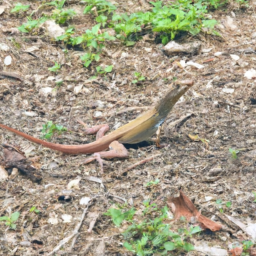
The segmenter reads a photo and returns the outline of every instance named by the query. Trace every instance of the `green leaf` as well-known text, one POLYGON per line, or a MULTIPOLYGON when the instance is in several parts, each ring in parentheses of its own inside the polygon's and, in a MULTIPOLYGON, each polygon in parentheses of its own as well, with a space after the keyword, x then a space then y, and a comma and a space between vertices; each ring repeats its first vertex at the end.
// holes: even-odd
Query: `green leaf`
POLYGON ((92 26, 92 30, 91 30, 94 35, 98 35, 98 32, 100 28, 101 24, 99 24, 95 25, 93 28, 92 26))
POLYGON ((86 61, 84 65, 87 67, 91 64, 91 60, 87 60, 89 61, 86 61))
POLYGON ((232 204, 232 201, 231 203, 230 201, 226 203, 226 207, 230 208, 232 204))
POLYGON ((126 41, 126 46, 131 46, 135 45, 136 42, 132 41, 126 41))
POLYGON ((108 73, 112 71, 113 67, 113 65, 110 65, 108 66, 103 70, 108 73))
POLYGON ((11 219, 7 216, 2 216, 1 218, 0 216, 0 221, 5 221, 9 219, 11 219))
POLYGON ((202 231, 202 229, 198 226, 194 226, 196 227, 192 227, 191 231, 190 229, 190 234, 194 234, 202 231))
POLYGON ((16 224, 12 223, 10 225, 11 230, 12 229, 16 229, 16 224))
POLYGON ((112 220, 116 226, 120 226, 120 225, 124 219, 124 215, 123 217, 121 210, 113 208, 111 208, 107 211, 106 215, 111 216, 112 220))
POLYGON ((134 252, 132 245, 130 244, 126 241, 123 243, 123 246, 127 249, 132 252, 134 252))
POLYGON ((12 222, 13 222, 17 221, 20 215, 20 213, 19 212, 15 212, 13 213, 12 213, 10 218, 12 222))
POLYGON ((24 11, 24 12, 28 10, 30 6, 31 5, 22 5, 21 3, 17 3, 13 9, 12 8, 11 13, 19 12, 20 11, 24 11))
POLYGON ((208 28, 213 29, 218 22, 217 21, 213 19, 214 20, 202 20, 203 26, 204 27, 208 28))
POLYGON ((183 247, 184 249, 185 250, 189 252, 190 251, 194 250, 194 246, 192 244, 185 242, 183 247))
POLYGON ((176 249, 175 244, 172 242, 168 242, 164 243, 164 248, 168 251, 172 251, 176 249))
POLYGON ((94 58, 97 62, 98 61, 100 60, 100 54, 96 54, 94 58))
POLYGON ((85 8, 83 13, 85 14, 90 12, 93 7, 93 5, 90 5, 86 7, 85 8))
POLYGON ((221 205, 222 204, 222 200, 221 199, 217 199, 216 202, 216 204, 221 205))

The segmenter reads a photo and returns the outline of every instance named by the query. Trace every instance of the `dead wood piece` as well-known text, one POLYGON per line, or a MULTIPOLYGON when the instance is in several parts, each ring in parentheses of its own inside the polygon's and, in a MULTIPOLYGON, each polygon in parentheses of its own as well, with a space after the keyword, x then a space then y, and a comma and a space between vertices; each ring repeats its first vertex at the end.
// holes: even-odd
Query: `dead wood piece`
POLYGON ((23 81, 25 80, 22 76, 17 73, 11 72, 0 71, 0 76, 8 77, 17 79, 18 80, 23 81))
POLYGON ((142 160, 130 166, 123 171, 122 171, 120 175, 123 175, 125 173, 138 166, 148 162, 161 155, 162 154, 158 154, 154 155, 145 159, 142 160))
POLYGON ((20 170, 23 174, 27 175, 29 179, 30 179, 34 182, 39 182, 42 180, 42 176, 36 168, 34 167, 33 166, 29 160, 24 157, 26 156, 23 155, 14 148, 9 145, 3 144, 4 148, 3 151, 5 164, 7 168, 16 168, 20 170))

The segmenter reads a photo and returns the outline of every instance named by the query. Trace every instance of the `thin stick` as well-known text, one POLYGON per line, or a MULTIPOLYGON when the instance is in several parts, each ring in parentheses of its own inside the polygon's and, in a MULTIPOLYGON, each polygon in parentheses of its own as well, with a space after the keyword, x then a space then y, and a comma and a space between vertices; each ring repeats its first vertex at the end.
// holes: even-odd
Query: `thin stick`
POLYGON ((163 154, 157 154, 155 155, 154 155, 145 159, 142 160, 130 166, 123 171, 122 171, 120 175, 122 175, 127 172, 136 167, 152 160, 156 157, 160 156, 161 155, 163 154))
MULTIPOLYGON (((70 239, 72 239, 75 235, 75 239, 77 239, 79 232, 80 229, 82 225, 84 219, 89 207, 91 206, 92 202, 97 196, 96 196, 91 199, 90 200, 87 206, 83 211, 80 222, 77 224, 72 234, 69 236, 60 241, 58 245, 48 254, 48 256, 52 255, 58 251, 64 244, 68 243, 70 239)), ((72 244, 75 244, 75 241, 73 241, 72 244)))
POLYGON ((17 73, 10 72, 0 71, 0 76, 1 76, 9 77, 17 79, 21 81, 24 81, 24 78, 20 75, 17 73))

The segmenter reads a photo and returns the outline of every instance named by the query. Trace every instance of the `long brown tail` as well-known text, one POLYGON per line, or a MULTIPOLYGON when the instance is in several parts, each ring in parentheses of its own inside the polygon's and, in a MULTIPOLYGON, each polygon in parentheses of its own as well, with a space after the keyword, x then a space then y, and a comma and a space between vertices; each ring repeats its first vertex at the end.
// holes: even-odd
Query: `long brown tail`
POLYGON ((69 154, 82 154, 99 152, 108 148, 109 144, 113 141, 109 141, 104 138, 105 139, 100 139, 94 142, 88 144, 80 145, 67 145, 57 144, 42 140, 34 137, 22 132, 7 126, 3 124, 0 124, 0 127, 11 132, 24 138, 30 141, 41 145, 54 150, 69 154))

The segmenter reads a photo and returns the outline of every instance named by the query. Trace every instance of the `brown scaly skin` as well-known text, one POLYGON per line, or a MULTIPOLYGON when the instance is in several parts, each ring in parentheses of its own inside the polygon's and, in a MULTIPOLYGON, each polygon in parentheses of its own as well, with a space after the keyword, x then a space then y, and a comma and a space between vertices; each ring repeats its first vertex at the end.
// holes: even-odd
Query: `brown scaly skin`
MULTIPOLYGON (((176 84, 166 93, 165 97, 160 100, 158 104, 151 109, 132 121, 127 124, 108 134, 98 139, 94 142, 88 144, 80 145, 67 145, 57 144, 46 141, 36 138, 17 130, 7 126, 3 124, 0 124, 0 128, 7 130, 16 134, 30 141, 41 145, 48 148, 58 151, 69 154, 83 154, 100 152, 100 153, 101 157, 111 158, 119 156, 110 152, 102 152, 100 151, 106 150, 111 145, 114 149, 115 141, 122 143, 134 144, 149 139, 153 135, 154 135, 158 128, 165 120, 167 116, 172 109, 175 104, 184 93, 193 85, 193 81, 184 81, 176 84), (103 153, 110 153, 106 155, 103 153)), ((119 155, 121 157, 126 157, 126 152, 123 156, 119 155)))

